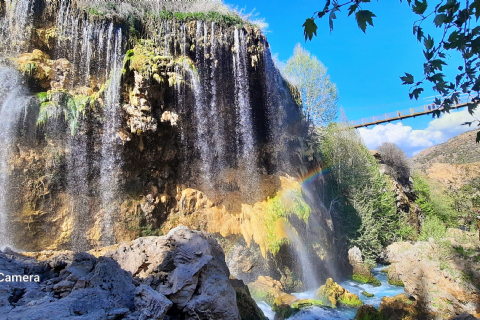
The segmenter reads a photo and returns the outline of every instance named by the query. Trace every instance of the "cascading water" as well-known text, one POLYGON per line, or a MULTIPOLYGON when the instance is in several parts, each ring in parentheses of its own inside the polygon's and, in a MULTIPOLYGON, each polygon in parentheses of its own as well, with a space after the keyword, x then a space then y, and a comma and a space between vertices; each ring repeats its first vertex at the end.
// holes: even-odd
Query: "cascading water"
MULTIPOLYGON (((197 145, 199 150, 201 163, 200 168, 204 185, 209 188, 213 188, 213 159, 214 153, 211 147, 211 142, 209 138, 210 131, 209 114, 209 106, 207 103, 206 90, 204 86, 204 82, 200 75, 190 72, 195 100, 195 108, 194 112, 195 116, 197 132, 197 145)), ((205 53, 205 49, 206 39, 202 37, 203 33, 203 23, 197 20, 196 29, 195 47, 196 51, 196 62, 198 70, 205 70, 204 62, 202 58, 205 53)))
POLYGON ((22 115, 30 101, 31 97, 22 85, 20 77, 16 71, 9 68, 0 67, 0 101, 1 105, 0 114, 0 151, 0 182, 0 250, 7 246, 13 246, 11 234, 9 211, 13 195, 10 193, 14 187, 10 185, 10 177, 11 175, 9 162, 11 159, 17 136, 17 126, 22 119, 22 115))
MULTIPOLYGON (((86 236, 88 228, 90 210, 90 203, 88 195, 89 191, 88 178, 89 168, 87 148, 88 138, 85 133, 77 133, 72 136, 70 128, 68 126, 66 135, 69 137, 68 148, 68 153, 66 158, 67 164, 67 192, 69 195, 70 211, 73 217, 73 224, 71 238, 71 242, 72 250, 76 252, 85 251, 89 250, 89 244, 86 236)), ((81 124, 79 129, 83 129, 81 124)))
POLYGON ((269 139, 273 148, 274 164, 277 170, 283 170, 288 171, 288 157, 286 154, 287 141, 286 141, 284 124, 285 120, 285 111, 284 100, 281 96, 280 91, 283 86, 280 82, 281 77, 271 57, 271 53, 268 44, 264 42, 265 51, 264 52, 264 66, 266 101, 267 105, 269 133, 269 139))
POLYGON ((117 133, 121 125, 120 88, 123 55, 122 52, 122 45, 123 41, 121 28, 114 31, 115 36, 112 39, 113 47, 109 55, 110 61, 107 61, 107 65, 111 66, 110 81, 109 85, 106 90, 105 104, 103 114, 103 126, 100 177, 100 190, 102 205, 102 214, 101 223, 102 235, 101 242, 105 245, 110 245, 114 243, 114 225, 113 216, 117 209, 120 190, 122 159, 121 153, 122 145, 118 137, 117 133))
POLYGON ((310 260, 306 245, 304 243, 297 233, 288 226, 285 230, 289 238, 293 243, 296 252, 295 253, 299 261, 299 265, 302 271, 302 281, 304 285, 307 290, 311 289, 316 290, 319 286, 319 282, 317 278, 316 273, 314 270, 312 261, 310 260))
POLYGON ((21 48, 26 46, 25 40, 30 31, 31 13, 32 15, 31 9, 35 3, 30 0, 5 0, 5 5, 9 9, 4 17, 0 19, 0 45, 8 50, 16 51, 18 52, 21 48))
POLYGON ((245 37, 244 33, 235 28, 234 32, 235 52, 233 56, 234 64, 235 90, 236 98, 236 104, 238 119, 238 135, 237 159, 239 159, 240 165, 245 173, 246 190, 251 190, 252 194, 256 192, 257 183, 257 163, 255 151, 251 108, 250 103, 247 68, 247 51, 245 37))

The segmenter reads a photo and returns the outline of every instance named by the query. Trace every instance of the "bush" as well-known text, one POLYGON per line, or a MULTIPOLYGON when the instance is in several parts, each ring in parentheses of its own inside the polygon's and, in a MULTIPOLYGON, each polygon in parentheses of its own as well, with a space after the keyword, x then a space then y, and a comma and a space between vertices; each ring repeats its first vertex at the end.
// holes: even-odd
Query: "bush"
POLYGON ((419 240, 426 241, 428 241, 430 237, 431 238, 438 242, 438 240, 439 240, 445 237, 446 233, 446 228, 442 221, 437 217, 435 216, 427 216, 422 225, 421 234, 420 232, 419 240))
POLYGON ((410 174, 411 170, 409 162, 405 153, 397 146, 393 143, 386 142, 379 146, 377 150, 380 154, 383 162, 387 167, 386 173, 398 180, 408 181, 410 174))

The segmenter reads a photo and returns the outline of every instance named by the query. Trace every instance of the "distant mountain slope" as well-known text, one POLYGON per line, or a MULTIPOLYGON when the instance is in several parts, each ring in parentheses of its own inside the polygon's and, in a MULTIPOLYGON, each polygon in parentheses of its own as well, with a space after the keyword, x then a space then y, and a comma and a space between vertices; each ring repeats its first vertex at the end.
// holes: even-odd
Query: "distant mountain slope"
POLYGON ((423 171, 424 172, 435 163, 458 164, 468 164, 480 162, 480 144, 476 143, 475 141, 478 130, 471 130, 473 131, 466 132, 452 138, 446 142, 426 149, 410 159, 414 169, 423 171))

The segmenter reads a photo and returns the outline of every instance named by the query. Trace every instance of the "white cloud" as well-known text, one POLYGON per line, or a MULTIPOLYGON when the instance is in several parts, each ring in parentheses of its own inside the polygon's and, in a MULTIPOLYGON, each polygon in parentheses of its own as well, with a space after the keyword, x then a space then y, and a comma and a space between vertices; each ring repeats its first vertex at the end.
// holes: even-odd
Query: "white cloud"
MULTIPOLYGON (((394 124, 378 125, 372 128, 360 128, 358 129, 365 143, 369 149, 375 149, 384 142, 391 142, 402 148, 411 157, 424 149, 443 142, 461 133, 473 129, 460 124, 462 123, 476 119, 470 115, 466 109, 463 110, 442 115, 442 117, 430 121, 427 128, 422 130, 415 130, 410 126, 404 126, 401 122, 394 124)), ((480 111, 476 110, 475 116, 480 119, 480 111)))

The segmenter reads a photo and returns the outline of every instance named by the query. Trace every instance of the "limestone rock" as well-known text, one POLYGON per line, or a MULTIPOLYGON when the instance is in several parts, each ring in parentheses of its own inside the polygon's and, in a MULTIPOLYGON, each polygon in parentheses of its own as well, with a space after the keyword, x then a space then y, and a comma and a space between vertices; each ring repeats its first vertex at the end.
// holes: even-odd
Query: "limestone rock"
POLYGON ((172 310, 188 315, 188 319, 202 318, 207 314, 218 319, 240 319, 235 297, 235 291, 229 281, 229 272, 226 265, 223 251, 214 238, 206 233, 189 230, 183 226, 172 229, 165 237, 150 237, 140 238, 128 243, 120 244, 117 249, 104 254, 116 260, 124 270, 129 271, 144 284, 150 286, 173 302, 172 310))
POLYGON ((242 320, 267 320, 262 310, 258 306, 251 296, 248 288, 242 280, 230 279, 230 282, 234 288, 236 295, 237 306, 238 306, 240 316, 242 320))
POLYGON ((377 280, 370 271, 370 267, 365 263, 364 264, 361 251, 358 247, 354 246, 354 247, 350 248, 348 252, 348 257, 349 261, 353 268, 353 272, 352 279, 355 281, 362 283, 368 283, 377 286, 381 285, 380 281, 377 280))
POLYGON ((298 300, 295 296, 288 294, 284 292, 282 284, 278 281, 267 276, 259 276, 256 281, 248 284, 248 287, 251 293, 253 298, 257 301, 264 301, 268 304, 272 306, 275 304, 278 305, 291 305, 294 301, 298 300))
POLYGON ((315 294, 315 298, 324 301, 328 305, 335 308, 339 305, 350 307, 360 307, 363 303, 356 294, 350 292, 339 285, 330 278, 329 278, 324 285, 319 288, 315 294))
POLYGON ((371 305, 367 304, 362 306, 358 309, 354 319, 357 320, 383 320, 383 317, 376 308, 371 305))
POLYGON ((380 304, 379 310, 385 319, 398 320, 409 319, 414 320, 420 320, 427 319, 427 315, 420 310, 417 305, 417 301, 411 300, 408 297, 404 292, 393 297, 383 297, 383 298, 380 304))
POLYGON ((420 309, 427 313, 449 316, 453 316, 465 312, 473 314, 480 314, 480 291, 471 284, 461 281, 461 275, 470 271, 472 265, 461 259, 453 257, 448 260, 443 259, 442 263, 438 258, 433 259, 427 257, 436 257, 439 249, 437 243, 419 242, 413 244, 406 242, 396 242, 387 247, 386 254, 389 263, 388 276, 391 282, 397 280, 402 280, 406 293, 415 298, 420 309), (459 275, 452 277, 452 273, 459 275))
MULTIPOLYGON (((63 252, 51 257, 52 252, 33 254, 47 260, 41 261, 12 252, 0 253, 0 272, 6 275, 25 275, 34 274, 40 276, 40 282, 19 282, 2 284, 0 291, 0 313, 13 320, 28 319, 64 319, 80 316, 86 319, 162 319, 168 314, 174 316, 181 315, 182 319, 204 319, 209 318, 230 320, 240 320, 235 291, 230 283, 228 269, 225 263, 223 251, 214 238, 202 232, 192 231, 184 227, 179 227, 172 230, 167 236, 140 238, 134 241, 91 252, 106 254, 97 258, 89 253, 63 252)), ((249 302, 244 298, 243 303, 250 303, 251 311, 257 307, 251 298, 249 302)), ((243 319, 265 320, 260 310, 257 317, 243 319)), ((243 289, 249 298, 248 290, 243 284, 243 289)))
POLYGON ((168 309, 172 306, 172 302, 167 299, 166 297, 152 289, 151 287, 143 285, 136 288, 136 294, 134 302, 136 309, 139 310, 138 320, 157 319, 163 319, 168 309))
POLYGON ((69 61, 63 58, 55 60, 51 60, 49 55, 35 48, 31 53, 24 53, 14 60, 18 65, 18 69, 30 77, 38 81, 41 87, 46 90, 51 89, 53 90, 64 89, 67 83, 70 73, 71 66, 69 61))

